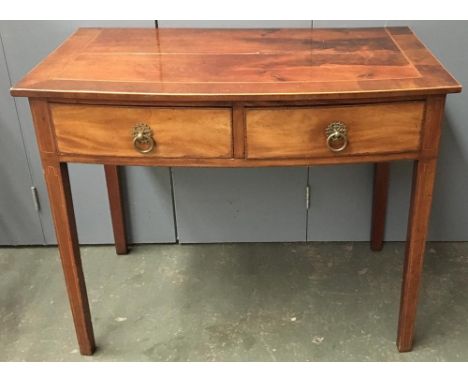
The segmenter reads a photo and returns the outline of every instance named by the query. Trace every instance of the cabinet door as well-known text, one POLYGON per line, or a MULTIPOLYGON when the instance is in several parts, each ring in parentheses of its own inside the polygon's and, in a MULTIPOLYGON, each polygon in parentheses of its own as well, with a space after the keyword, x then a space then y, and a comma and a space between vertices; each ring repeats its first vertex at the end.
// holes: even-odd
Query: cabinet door
MULTIPOLYGON (((124 194, 127 213, 127 226, 131 242, 175 242, 175 232, 169 171, 163 168, 126 168, 123 172, 124 194)), ((0 29, 3 39, 6 57, 10 70, 12 83, 17 81, 79 27, 155 27, 155 21, 5 21, 0 23, 0 29)), ((80 243, 112 243, 113 239, 105 184, 103 167, 99 165, 70 165, 70 175, 80 243)), ((40 215, 46 244, 56 243, 41 166, 27 99, 17 98, 17 102, 20 121, 28 156, 30 161, 33 181, 37 188, 41 206, 40 215)))
POLYGON ((189 169, 175 168, 174 173, 174 195, 179 242, 188 243, 223 242, 279 242, 306 241, 306 214, 305 191, 307 176, 307 168, 218 169, 189 169))
MULTIPOLYGON (((187 169, 173 168, 175 207, 179 241, 185 243, 222 242, 247 242, 302 241, 306 240, 306 215, 305 190, 307 182, 307 168, 229 169, 187 169)), ((244 28, 274 28, 289 27, 310 28, 311 21, 167 21, 159 20, 158 24, 159 28, 173 27, 244 28)))
POLYGON ((21 245, 44 244, 44 239, 38 214, 35 208, 31 191, 32 182, 20 128, 14 100, 9 94, 10 82, 8 70, 3 52, 3 46, 0 38, 0 245, 21 245))

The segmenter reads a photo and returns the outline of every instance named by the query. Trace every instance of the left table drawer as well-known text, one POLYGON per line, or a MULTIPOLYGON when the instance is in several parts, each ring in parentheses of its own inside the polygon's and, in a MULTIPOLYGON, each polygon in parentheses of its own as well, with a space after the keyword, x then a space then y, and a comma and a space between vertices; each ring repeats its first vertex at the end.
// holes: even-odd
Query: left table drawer
POLYGON ((230 108, 168 107, 149 107, 85 105, 72 105, 55 103, 50 105, 51 115, 57 141, 57 145, 59 153, 99 156, 109 156, 132 157, 148 156, 162 158, 230 158, 232 154, 232 117, 230 108))

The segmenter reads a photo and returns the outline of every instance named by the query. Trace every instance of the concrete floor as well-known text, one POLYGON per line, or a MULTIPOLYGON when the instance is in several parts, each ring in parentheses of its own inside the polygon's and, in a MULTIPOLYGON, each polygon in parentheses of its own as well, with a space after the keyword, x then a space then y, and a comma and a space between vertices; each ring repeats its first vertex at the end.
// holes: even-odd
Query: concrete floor
POLYGON ((134 247, 130 255, 117 257, 112 246, 82 247, 82 253, 98 350, 93 357, 83 357, 78 352, 62 274, 56 248, 0 248, 0 361, 99 361, 364 361, 368 360, 417 361, 468 360, 468 243, 433 243, 428 246, 417 326, 416 345, 412 353, 398 354, 395 341, 404 244, 388 242, 381 253, 370 252, 368 243, 302 243, 294 244, 147 245, 134 247))

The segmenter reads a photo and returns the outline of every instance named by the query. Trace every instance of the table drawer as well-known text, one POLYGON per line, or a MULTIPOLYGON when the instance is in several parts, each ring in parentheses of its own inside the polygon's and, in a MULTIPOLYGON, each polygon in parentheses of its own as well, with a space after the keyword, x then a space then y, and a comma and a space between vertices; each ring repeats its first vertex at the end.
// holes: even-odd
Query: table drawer
POLYGON ((231 108, 197 108, 135 107, 51 104, 50 108, 57 141, 58 151, 62 153, 67 153, 100 156, 140 157, 145 156, 164 158, 232 158, 232 125, 231 108), (135 130, 137 123, 139 127, 135 130))
POLYGON ((421 129, 424 110, 424 102, 419 102, 394 103, 322 107, 263 108, 253 108, 247 110, 246 119, 246 126, 247 158, 255 159, 266 158, 283 158, 326 157, 340 155, 354 155, 403 152, 413 152, 419 150, 421 129), (327 131, 327 127, 333 122, 342 122, 331 126, 327 131))

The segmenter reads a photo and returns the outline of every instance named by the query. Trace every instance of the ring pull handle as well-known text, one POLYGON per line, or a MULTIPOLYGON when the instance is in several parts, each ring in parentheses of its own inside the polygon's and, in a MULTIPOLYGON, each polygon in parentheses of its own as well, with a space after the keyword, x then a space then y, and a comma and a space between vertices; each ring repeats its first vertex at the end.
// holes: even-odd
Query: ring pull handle
POLYGON ((153 150, 155 146, 155 142, 153 138, 153 133, 151 128, 148 124, 142 123, 137 123, 133 129, 133 145, 136 150, 137 151, 143 154, 149 153, 153 150))
POLYGON ((343 122, 339 121, 334 121, 329 124, 326 129, 326 137, 327 135, 326 143, 328 148, 333 152, 338 152, 342 151, 347 147, 348 143, 347 127, 343 122))

